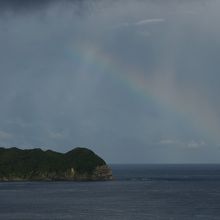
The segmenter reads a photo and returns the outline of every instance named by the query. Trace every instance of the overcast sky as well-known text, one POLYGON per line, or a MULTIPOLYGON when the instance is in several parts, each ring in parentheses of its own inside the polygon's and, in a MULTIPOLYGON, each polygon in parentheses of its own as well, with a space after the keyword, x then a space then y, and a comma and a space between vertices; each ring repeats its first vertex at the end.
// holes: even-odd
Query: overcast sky
POLYGON ((0 0, 0 146, 27 148, 39 147, 64 152, 78 146, 90 148, 100 155, 109 163, 220 163, 220 45, 219 12, 220 2, 216 0, 148 0, 144 1, 122 0, 70 1, 0 0))

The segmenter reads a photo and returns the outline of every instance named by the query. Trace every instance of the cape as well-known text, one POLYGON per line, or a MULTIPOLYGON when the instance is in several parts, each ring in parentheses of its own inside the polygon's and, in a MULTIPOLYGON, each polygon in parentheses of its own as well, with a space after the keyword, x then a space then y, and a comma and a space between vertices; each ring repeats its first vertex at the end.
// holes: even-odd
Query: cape
POLYGON ((0 181, 95 181, 112 180, 112 171, 111 169, 102 158, 97 155, 92 151, 86 148, 76 148, 66 153, 61 153, 50 150, 44 151, 39 148, 35 149, 22 150, 17 148, 0 148, 0 181))

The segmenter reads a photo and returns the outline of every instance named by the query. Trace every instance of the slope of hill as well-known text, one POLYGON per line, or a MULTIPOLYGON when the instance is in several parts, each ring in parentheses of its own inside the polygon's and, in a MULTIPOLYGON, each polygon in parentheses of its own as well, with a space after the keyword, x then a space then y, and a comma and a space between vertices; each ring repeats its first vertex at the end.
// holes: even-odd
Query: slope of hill
POLYGON ((23 150, 16 148, 11 148, 7 149, 3 148, 0 148, 0 181, 19 181, 42 180, 61 180, 84 181, 95 180, 108 180, 112 179, 112 174, 111 169, 107 166, 106 162, 92 151, 86 148, 76 148, 64 154, 56 152, 50 150, 44 151, 38 148, 34 149, 27 150, 23 150))

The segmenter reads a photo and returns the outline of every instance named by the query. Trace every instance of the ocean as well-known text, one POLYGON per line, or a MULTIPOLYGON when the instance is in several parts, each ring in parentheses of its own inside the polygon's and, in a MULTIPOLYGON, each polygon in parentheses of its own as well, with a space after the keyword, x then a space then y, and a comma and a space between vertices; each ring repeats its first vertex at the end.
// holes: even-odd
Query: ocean
POLYGON ((71 220, 69 219, 114 220, 160 220, 164 219, 175 220, 200 219, 208 220, 213 219, 220 219, 220 165, 111 165, 115 180, 104 182, 0 182, 0 220, 56 220, 60 219, 71 220))

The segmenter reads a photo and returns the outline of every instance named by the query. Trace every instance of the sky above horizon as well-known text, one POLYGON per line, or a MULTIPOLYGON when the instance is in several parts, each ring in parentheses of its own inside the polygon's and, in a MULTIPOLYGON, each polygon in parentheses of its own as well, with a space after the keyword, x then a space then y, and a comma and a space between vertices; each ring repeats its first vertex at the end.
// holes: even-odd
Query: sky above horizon
POLYGON ((89 147, 110 163, 220 163, 220 85, 220 41, 219 16, 220 0, 146 0, 128 1, 118 0, 65 0, 61 1, 51 0, 7 0, 0 0, 0 147, 41 148, 65 152, 75 147, 89 147))

